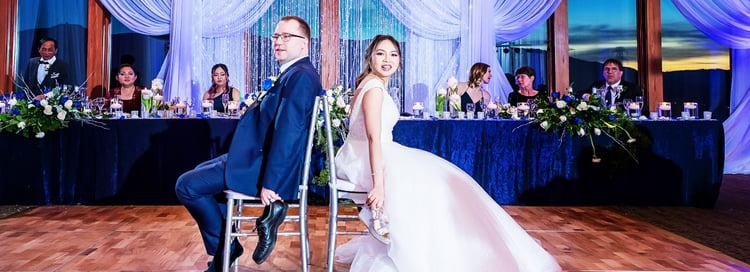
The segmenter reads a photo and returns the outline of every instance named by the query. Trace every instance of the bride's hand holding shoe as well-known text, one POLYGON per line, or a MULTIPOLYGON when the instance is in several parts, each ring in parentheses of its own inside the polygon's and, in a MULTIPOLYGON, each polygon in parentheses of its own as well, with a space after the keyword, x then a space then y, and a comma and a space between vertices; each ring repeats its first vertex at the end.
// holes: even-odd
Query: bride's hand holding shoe
POLYGON ((375 186, 368 194, 366 201, 366 204, 372 209, 376 209, 382 207, 384 202, 384 190, 383 186, 375 186))

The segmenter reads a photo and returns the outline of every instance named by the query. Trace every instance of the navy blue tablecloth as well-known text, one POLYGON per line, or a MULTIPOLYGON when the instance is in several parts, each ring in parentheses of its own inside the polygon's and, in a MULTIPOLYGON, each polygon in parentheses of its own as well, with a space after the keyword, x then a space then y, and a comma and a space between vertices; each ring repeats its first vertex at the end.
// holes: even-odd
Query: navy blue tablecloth
MULTIPOLYGON (((561 142, 559 136, 520 121, 400 120, 394 131, 394 139, 404 145, 429 151, 452 162, 471 175, 499 204, 540 205, 608 205, 612 204, 713 206, 718 194, 723 171, 724 141, 722 124, 718 121, 649 121, 636 123, 643 138, 637 144, 638 164, 604 137, 597 137, 597 153, 602 159, 602 163, 591 163, 592 150, 587 138, 565 136, 561 142)), ((0 204, 178 204, 173 189, 177 176, 200 163, 226 152, 237 120, 229 119, 174 119, 170 120, 104 120, 107 129, 75 123, 42 139, 28 139, 6 132, 0 133, 0 199, 0 204)), ((325 188, 313 188, 324 197, 325 188)))

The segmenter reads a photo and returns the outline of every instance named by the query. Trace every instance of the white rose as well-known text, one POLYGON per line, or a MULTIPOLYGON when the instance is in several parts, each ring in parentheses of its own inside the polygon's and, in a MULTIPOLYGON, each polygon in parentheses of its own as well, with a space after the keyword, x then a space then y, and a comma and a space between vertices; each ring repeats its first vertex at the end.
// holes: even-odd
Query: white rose
POLYGON ((323 122, 322 120, 318 120, 317 123, 317 127, 321 127, 323 122))
POLYGON ((69 110, 72 108, 73 102, 72 100, 68 100, 64 103, 64 107, 69 110))
POLYGON ((163 101, 163 96, 158 94, 154 95, 153 96, 153 100, 156 101, 163 101))
POLYGON ((576 108, 580 111, 584 111, 588 109, 588 107, 587 103, 582 101, 576 108))
POLYGON ((44 94, 45 98, 49 98, 53 96, 54 94, 54 92, 50 91, 48 92, 47 92, 44 94))
POLYGON ((66 111, 63 110, 63 111, 58 112, 57 117, 58 119, 62 121, 63 120, 65 119, 66 115, 66 111))
POLYGON ((336 98, 336 105, 339 107, 345 107, 346 105, 342 97, 340 96, 336 98))
POLYGON ((563 100, 560 100, 556 101, 556 107, 560 109, 562 109, 566 107, 567 103, 563 100))
POLYGON ((458 81, 457 80, 455 77, 450 77, 447 81, 447 85, 450 89, 454 89, 457 88, 458 81))
POLYGON ((8 103, 11 108, 17 104, 17 100, 14 98, 13 98, 9 100, 8 103))
POLYGON ((152 80, 152 89, 163 89, 163 80, 159 78, 156 78, 152 80))
POLYGON ((543 114, 544 110, 543 112, 543 109, 539 109, 535 112, 539 115, 543 114))
POLYGON ((601 134, 601 129, 597 128, 594 128, 594 134, 598 136, 601 134))
POLYGON ((332 127, 339 127, 341 125, 341 121, 338 119, 333 119, 331 122, 332 127))
POLYGON ((42 138, 46 135, 45 134, 44 132, 40 132, 36 133, 35 137, 38 138, 42 138))
POLYGON ((447 90, 443 88, 441 88, 437 90, 437 94, 441 96, 445 96, 447 94, 447 90))
POLYGON ((24 121, 20 121, 22 122, 17 123, 17 127, 20 129, 24 129, 26 125, 24 121))
POLYGON ((44 107, 48 106, 48 101, 46 99, 42 99, 40 102, 40 104, 43 108, 44 107))
POLYGON ((333 105, 335 101, 335 99, 333 97, 329 96, 327 97, 327 101, 329 105, 333 105))
POLYGON ((548 122, 547 121, 543 121, 540 125, 540 127, 544 129, 545 130, 547 130, 550 126, 548 122))
POLYGON ((143 99, 148 100, 149 98, 150 100, 153 95, 153 93, 152 91, 148 89, 145 89, 141 91, 142 100, 143 99))
POLYGON ((50 105, 48 105, 44 107, 44 109, 43 113, 46 115, 51 115, 53 114, 52 109, 54 108, 50 105))
POLYGON ((610 111, 614 113, 614 112, 618 111, 617 110, 616 106, 613 106, 609 108, 610 111))
POLYGON ((497 109, 497 104, 493 103, 489 103, 487 106, 488 109, 497 109))
POLYGON ((350 105, 346 105, 344 108, 345 113, 349 114, 349 113, 351 109, 350 105))
POLYGON ((561 122, 565 122, 567 121, 567 117, 563 115, 561 115, 560 117, 559 115, 559 119, 561 122))
POLYGON ((586 133, 584 129, 582 128, 580 128, 578 132, 578 135, 582 137, 586 135, 586 133))
POLYGON ((35 107, 33 103, 31 103, 27 105, 27 108, 30 109, 35 107))

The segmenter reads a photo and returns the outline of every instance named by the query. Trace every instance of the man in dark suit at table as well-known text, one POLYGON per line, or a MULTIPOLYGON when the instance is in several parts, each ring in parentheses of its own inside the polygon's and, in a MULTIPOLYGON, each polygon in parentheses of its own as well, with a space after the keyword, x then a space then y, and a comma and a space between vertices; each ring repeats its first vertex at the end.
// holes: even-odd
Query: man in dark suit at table
POLYGON ((66 64, 63 60, 56 57, 58 49, 56 40, 48 37, 41 40, 38 50, 40 57, 35 57, 30 59, 27 68, 24 79, 26 85, 33 96, 38 96, 42 95, 45 89, 51 89, 61 84, 70 84, 66 64))
MULTIPOLYGON (((280 75, 257 106, 251 105, 239 121, 229 149, 229 153, 200 164, 196 168, 185 173, 178 179, 175 193, 197 222, 208 254, 215 256, 209 266, 209 271, 220 270, 222 266, 223 229, 224 215, 216 198, 226 188, 249 195, 259 196, 266 208, 262 216, 255 222, 260 236, 252 259, 257 263, 262 263, 270 254, 275 244, 276 231, 286 215, 287 204, 282 201, 296 198, 302 169, 308 125, 313 109, 315 97, 322 89, 319 75, 309 60, 310 27, 303 19, 293 16, 282 17, 272 36, 274 54, 280 65, 280 75)), ((242 254, 243 249, 236 239, 231 244, 230 264, 242 254)))
POLYGON ((605 80, 594 81, 588 88, 581 91, 578 96, 587 101, 593 89, 598 89, 605 90, 604 97, 606 105, 611 106, 617 103, 621 103, 625 99, 630 99, 634 101, 636 96, 643 96, 643 92, 641 88, 635 84, 624 80, 622 80, 623 72, 623 66, 622 62, 616 59, 607 59, 603 64, 602 73, 605 80))

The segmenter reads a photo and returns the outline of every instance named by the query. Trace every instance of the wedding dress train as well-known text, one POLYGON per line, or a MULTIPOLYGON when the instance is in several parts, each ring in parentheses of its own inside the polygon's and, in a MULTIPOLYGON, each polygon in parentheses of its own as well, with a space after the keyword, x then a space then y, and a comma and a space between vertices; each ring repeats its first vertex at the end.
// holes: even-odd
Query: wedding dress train
MULTIPOLYGON (((385 189, 384 213, 389 217, 390 244, 385 244, 368 235, 357 237, 336 249, 336 261, 350 263, 352 271, 561 271, 554 258, 533 239, 466 173, 446 160, 428 152, 403 146, 392 141, 392 130, 399 117, 397 108, 387 92, 383 91, 381 128, 385 189)), ((372 187, 371 173, 361 100, 365 93, 376 88, 387 90, 380 80, 369 80, 363 87, 353 104, 350 122, 350 131, 345 142, 335 157, 338 178, 350 182, 350 186, 360 190, 369 191, 372 187)), ((365 222, 372 220, 370 208, 364 208, 359 217, 365 222)))

